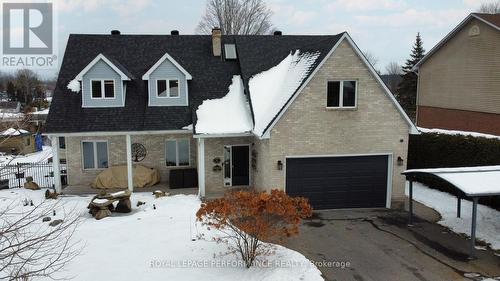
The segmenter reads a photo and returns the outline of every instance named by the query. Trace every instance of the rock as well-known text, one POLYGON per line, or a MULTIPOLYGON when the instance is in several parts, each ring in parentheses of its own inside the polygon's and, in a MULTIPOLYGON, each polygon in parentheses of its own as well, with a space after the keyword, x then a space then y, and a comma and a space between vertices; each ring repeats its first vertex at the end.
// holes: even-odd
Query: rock
POLYGON ((99 220, 103 218, 107 217, 111 215, 111 211, 107 208, 105 209, 99 209, 95 215, 96 216, 94 216, 96 220, 99 220))
POLYGON ((147 202, 139 201, 138 201, 136 206, 138 207, 142 205, 145 205, 146 203, 147 202))
POLYGON ((153 194, 155 197, 156 198, 168 196, 171 194, 164 192, 166 191, 157 190, 153 192, 153 194))
POLYGON ((42 220, 42 222, 46 222, 51 221, 51 217, 44 217, 42 220))
POLYGON ((53 226, 53 227, 58 225, 64 221, 62 219, 58 219, 56 220, 55 220, 49 223, 49 226, 53 226))
POLYGON ((45 198, 48 199, 57 199, 58 195, 57 192, 53 191, 53 192, 48 189, 47 189, 45 193, 45 198))
POLYGON ((39 190, 40 188, 38 184, 32 181, 28 181, 24 183, 24 188, 32 190, 39 190))
POLYGON ((131 206, 131 202, 129 198, 125 199, 119 200, 115 209, 115 212, 122 213, 128 213, 132 211, 131 206))

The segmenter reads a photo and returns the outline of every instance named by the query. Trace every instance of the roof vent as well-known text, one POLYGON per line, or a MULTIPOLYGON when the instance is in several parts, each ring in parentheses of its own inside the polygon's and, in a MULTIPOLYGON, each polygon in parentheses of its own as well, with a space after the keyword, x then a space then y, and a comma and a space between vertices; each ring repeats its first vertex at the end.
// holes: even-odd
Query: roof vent
POLYGON ((118 30, 112 30, 111 33, 113 35, 119 35, 122 33, 118 30))
POLYGON ((172 30, 171 33, 171 35, 179 35, 179 31, 177 30, 172 30))
POLYGON ((275 30, 273 34, 276 36, 281 36, 282 35, 282 31, 276 30, 276 32, 275 30))

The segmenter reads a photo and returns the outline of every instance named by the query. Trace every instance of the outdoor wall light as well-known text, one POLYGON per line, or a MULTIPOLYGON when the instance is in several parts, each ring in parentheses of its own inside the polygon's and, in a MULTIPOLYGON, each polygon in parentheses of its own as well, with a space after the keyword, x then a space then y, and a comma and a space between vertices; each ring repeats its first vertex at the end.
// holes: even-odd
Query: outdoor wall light
POLYGON ((283 164, 281 160, 278 160, 277 163, 277 168, 278 170, 282 170, 283 168, 283 164))
POLYGON ((397 159, 397 164, 398 166, 402 166, 404 163, 404 161, 399 155, 397 159))

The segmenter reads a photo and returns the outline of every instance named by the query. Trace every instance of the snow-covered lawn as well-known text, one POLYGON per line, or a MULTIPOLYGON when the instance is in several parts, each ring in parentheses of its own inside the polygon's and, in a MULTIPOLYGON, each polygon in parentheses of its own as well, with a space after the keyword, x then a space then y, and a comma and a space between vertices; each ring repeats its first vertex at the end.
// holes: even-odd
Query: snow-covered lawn
POLYGON ((36 183, 43 187, 49 187, 53 185, 53 177, 50 176, 51 171, 53 170, 51 166, 48 162, 48 159, 52 157, 52 148, 49 146, 43 146, 41 151, 24 155, 19 155, 15 156, 9 155, 0 155, 0 175, 2 179, 9 179, 9 187, 19 187, 19 182, 16 177, 17 169, 16 164, 20 163, 25 164, 20 167, 20 172, 24 173, 25 177, 21 179, 21 185, 24 184, 26 176, 32 176, 36 183), (47 164, 45 165, 31 166, 30 164, 47 164), (9 165, 6 168, 5 165, 9 165))
MULTIPOLYGON (((470 236, 471 219, 472 209, 472 202, 467 200, 462 200, 461 208, 461 218, 456 218, 456 207, 457 201, 456 197, 451 194, 432 189, 421 183, 414 182, 413 189, 414 187, 413 196, 414 200, 434 209, 441 214, 442 218, 438 223, 449 228, 457 233, 462 233, 470 236)), ((478 204, 477 229, 476 235, 478 239, 490 244, 491 249, 500 250, 500 212, 484 205, 478 204)), ((408 185, 406 189, 406 194, 408 194, 408 185)))
MULTIPOLYGON (((80 239, 84 246, 83 251, 60 275, 65 276, 73 276, 75 280, 197 280, 236 280, 240 281, 249 280, 289 281, 298 280, 308 281, 323 280, 319 271, 302 254, 276 245, 276 254, 265 258, 270 263, 247 269, 241 263, 235 264, 240 260, 232 255, 219 255, 227 251, 226 246, 213 242, 211 238, 218 232, 207 230, 196 222, 195 213, 200 205, 200 200, 195 195, 179 195, 155 199, 150 193, 133 193, 132 198, 133 212, 128 214, 116 214, 98 221, 92 218, 87 212, 86 207, 91 198, 75 196, 58 198, 63 202, 66 211, 75 207, 80 211, 83 222, 77 230, 76 239, 80 239), (138 201, 146 202, 146 204, 136 207, 138 201), (203 232, 205 237, 198 240, 203 232)), ((14 199, 22 200, 27 198, 36 204, 43 199, 43 191, 33 191, 21 189, 0 190, 0 208, 14 199)), ((18 212, 34 207, 18 205, 18 212)), ((57 216, 62 215, 63 209, 57 211, 57 216)))

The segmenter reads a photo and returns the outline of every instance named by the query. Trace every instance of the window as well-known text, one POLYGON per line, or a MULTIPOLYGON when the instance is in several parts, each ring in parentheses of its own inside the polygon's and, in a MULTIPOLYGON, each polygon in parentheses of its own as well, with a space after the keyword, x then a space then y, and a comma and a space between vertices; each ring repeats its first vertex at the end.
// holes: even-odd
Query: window
POLYGON ((91 88, 92 98, 114 98, 115 96, 115 81, 113 80, 91 80, 91 88))
POLYGON ((352 108, 356 107, 357 93, 357 81, 350 80, 348 81, 329 81, 327 85, 327 107, 336 108, 352 108))
POLYGON ((182 139, 178 140, 172 139, 166 140, 166 166, 190 166, 190 144, 188 139, 182 139))
POLYGON ((237 57, 235 44, 224 44, 225 58, 228 59, 236 59, 237 57))
POLYGON ((83 141, 82 144, 83 169, 100 169, 108 167, 108 145, 106 141, 83 141))
POLYGON ((65 149, 66 147, 65 141, 65 137, 59 137, 59 148, 61 149, 65 149))
POLYGON ((179 92, 179 80, 156 80, 157 92, 157 97, 167 97, 174 98, 179 97, 180 93, 179 92))

